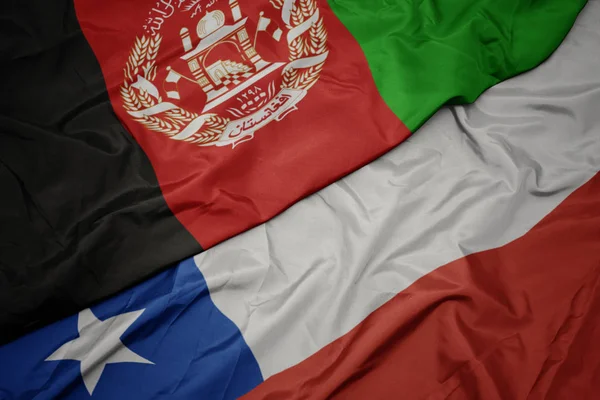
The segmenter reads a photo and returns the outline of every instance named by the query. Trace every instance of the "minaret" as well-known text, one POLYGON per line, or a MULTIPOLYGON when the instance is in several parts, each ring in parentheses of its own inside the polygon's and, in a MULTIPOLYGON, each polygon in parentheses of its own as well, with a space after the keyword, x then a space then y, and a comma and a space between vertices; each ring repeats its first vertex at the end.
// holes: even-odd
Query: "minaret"
POLYGON ((180 31, 180 36, 182 40, 183 47, 185 52, 192 50, 192 44, 189 32, 187 28, 183 27, 180 31))
POLYGON ((242 17, 242 16, 238 0, 230 0, 229 3, 234 21, 235 22, 239 21, 242 17))

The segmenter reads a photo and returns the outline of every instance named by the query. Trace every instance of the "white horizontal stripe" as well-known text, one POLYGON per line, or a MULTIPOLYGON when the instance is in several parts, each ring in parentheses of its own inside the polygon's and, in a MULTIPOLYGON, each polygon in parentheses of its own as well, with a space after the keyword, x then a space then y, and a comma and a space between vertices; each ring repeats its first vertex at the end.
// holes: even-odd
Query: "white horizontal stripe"
POLYGON ((301 202, 271 221, 236 237, 196 257, 196 262, 205 277, 216 305, 237 324, 258 360, 265 379, 301 361, 354 327, 371 312, 426 273, 467 254, 503 245, 523 235, 600 168, 600 59, 598 55, 600 2, 590 2, 569 37, 549 61, 533 71, 501 84, 490 90, 472 106, 444 108, 425 126, 401 146, 357 172, 301 202))

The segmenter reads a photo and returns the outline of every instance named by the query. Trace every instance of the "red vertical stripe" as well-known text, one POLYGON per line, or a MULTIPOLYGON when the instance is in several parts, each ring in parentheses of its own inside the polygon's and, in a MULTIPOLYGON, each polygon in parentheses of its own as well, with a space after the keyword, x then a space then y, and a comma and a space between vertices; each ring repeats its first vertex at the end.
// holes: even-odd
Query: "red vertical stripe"
POLYGON ((471 255, 451 263, 422 278, 372 314, 353 330, 303 362, 271 378, 244 398, 249 399, 516 399, 593 399, 600 393, 600 348, 595 344, 600 327, 600 176, 596 175, 524 236, 503 247, 471 255))
MULTIPOLYGON (((168 205, 175 215, 205 249, 272 218, 299 200, 337 180, 375 159, 406 139, 410 134, 408 129, 385 104, 378 91, 360 46, 324 1, 320 1, 319 15, 327 32, 327 58, 318 79, 298 104, 296 109, 280 121, 273 121, 255 132, 254 138, 235 147, 202 147, 192 143, 177 141, 134 120, 124 107, 122 88, 126 79, 124 68, 129 62, 137 38, 151 35, 142 26, 160 26, 161 43, 156 58, 157 73, 153 83, 165 101, 173 102, 187 111, 201 113, 207 100, 202 88, 189 77, 178 82, 181 99, 168 98, 165 90, 173 90, 164 80, 170 70, 188 74, 190 67, 181 58, 185 52, 181 35, 181 28, 188 29, 194 47, 201 41, 196 31, 197 24, 206 12, 221 11, 231 25, 232 14, 230 2, 200 2, 201 12, 194 16, 183 7, 174 11, 164 5, 143 0, 103 0, 99 7, 97 0, 75 0, 77 13, 83 32, 99 61, 115 112, 149 157, 168 205)), ((241 14, 247 19, 247 33, 253 38, 261 11, 276 24, 284 25, 281 13, 267 0, 239 0, 241 14)), ((291 50, 285 31, 279 43, 262 32, 258 37, 256 49, 268 62, 289 63, 291 50)), ((236 120, 225 109, 240 106, 242 92, 215 109, 205 111, 236 120)), ((270 81, 279 91, 282 69, 252 84, 267 93, 270 81)), ((223 60, 238 60, 241 55, 229 48, 222 56, 223 60)), ((174 1, 166 4, 180 4, 174 1)))

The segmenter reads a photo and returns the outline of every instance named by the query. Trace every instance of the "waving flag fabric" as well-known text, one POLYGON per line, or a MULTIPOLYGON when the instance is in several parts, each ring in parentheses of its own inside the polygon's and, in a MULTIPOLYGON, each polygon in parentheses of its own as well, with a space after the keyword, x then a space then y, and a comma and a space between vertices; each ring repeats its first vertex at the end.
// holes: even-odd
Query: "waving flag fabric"
POLYGON ((587 338, 597 332, 597 306, 593 288, 598 258, 597 203, 600 196, 594 178, 600 168, 600 127, 597 115, 600 58, 598 54, 600 3, 589 3, 570 35, 549 61, 535 70, 492 88, 472 106, 444 109, 401 146, 353 174, 300 203, 273 220, 197 256, 196 261, 209 286, 214 303, 240 327, 268 382, 248 397, 269 398, 352 398, 352 391, 375 398, 444 398, 444 390, 456 389, 455 398, 528 398, 570 398, 593 399, 598 392, 597 357, 587 338), (379 365, 387 365, 388 375, 379 372, 379 365))
POLYGON ((271 19, 265 17, 261 15, 258 22, 257 27, 257 36, 259 32, 268 32, 275 40, 279 41, 283 33, 279 26, 273 23, 272 23, 271 19))
POLYGON ((593 399, 600 389, 597 377, 599 354, 591 344, 597 334, 600 188, 597 174, 600 168, 600 122, 597 113, 600 59, 598 51, 600 4, 592 2, 584 10, 571 34, 547 63, 528 73, 493 87, 473 105, 445 108, 402 145, 362 169, 297 204, 278 217, 221 244, 99 304, 0 347, 0 395, 9 398, 239 398, 257 399, 386 398, 504 398, 593 399))
POLYGON ((158 398, 189 399, 199 397, 213 399, 236 399, 263 381, 259 366, 236 326, 219 311, 211 300, 204 279, 192 260, 188 260, 107 301, 26 336, 1 348, 0 399, 46 399, 69 398, 75 399, 96 398, 114 399, 139 398, 147 399, 158 398))
POLYGON ((584 5, 585 0, 505 1, 480 0, 438 3, 413 1, 226 0, 214 1, 193 0, 71 1, 11 0, 5 3, 2 45, 3 71, 0 150, 1 203, 0 338, 6 342, 27 331, 76 312, 149 277, 163 269, 269 219, 301 199, 379 157, 404 140, 445 102, 469 102, 493 84, 538 65, 559 45, 584 5), (260 18, 268 18, 283 29, 282 41, 256 29, 260 18))

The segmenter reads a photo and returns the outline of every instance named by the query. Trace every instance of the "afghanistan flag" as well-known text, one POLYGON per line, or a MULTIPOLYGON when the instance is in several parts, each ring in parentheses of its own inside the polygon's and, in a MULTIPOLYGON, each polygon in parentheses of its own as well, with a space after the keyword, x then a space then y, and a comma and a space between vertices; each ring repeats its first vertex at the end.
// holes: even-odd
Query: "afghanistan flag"
MULTIPOLYGON (((592 1, 578 19, 574 30, 548 62, 531 72, 493 87, 472 106, 452 106, 439 111, 414 137, 358 171, 297 204, 278 217, 161 272, 110 297, 0 347, 0 399, 236 398, 259 399, 418 399, 594 399, 600 389, 597 377, 599 354, 592 342, 597 335, 600 300, 600 183, 600 150, 598 26, 600 3, 592 1)), ((24 149, 38 138, 24 128, 53 139, 37 158, 48 160, 56 143, 86 143, 56 161, 79 158, 83 167, 96 168, 97 182, 71 180, 72 189, 51 203, 92 222, 93 230, 77 239, 88 246, 99 234, 107 248, 78 246, 73 256, 98 280, 142 279, 128 267, 141 258, 149 265, 165 261, 169 235, 185 228, 172 222, 178 214, 160 194, 167 189, 157 182, 152 168, 131 137, 124 112, 121 124, 102 125, 102 118, 82 123, 111 105, 100 94, 52 125, 18 120, 15 104, 8 104, 15 133, 5 135, 24 149), (88 210, 75 201, 61 205, 73 196, 94 200, 85 190, 96 194, 96 209, 88 210), (114 140, 123 134, 122 150, 99 140, 101 133, 114 140), (125 163, 94 165, 94 154, 125 163), (146 174, 126 171, 146 164, 146 174), (107 178, 128 180, 109 186, 107 178), (110 269, 117 260, 122 270, 110 269), (117 212, 101 208, 111 204, 117 212), (138 236, 122 235, 133 230, 138 236)), ((6 166, 5 159, 40 168, 27 176, 45 190, 59 190, 61 179, 48 172, 62 164, 43 164, 35 158, 24 159, 2 148, 3 176, 12 176, 16 189, 31 196, 2 209, 13 221, 20 204, 33 226, 56 238, 57 227, 78 225, 51 215, 30 184, 6 166), (56 180, 42 183, 43 171, 56 180)), ((168 64, 161 87, 152 78, 132 84, 141 104, 154 96, 172 105, 189 98, 178 56, 168 64)), ((51 44, 14 58, 8 65, 33 58, 54 74, 83 70, 63 63, 78 54, 59 53, 43 63, 40 55, 58 47, 51 44)), ((260 11, 254 35, 276 41, 289 33, 275 15, 260 11)), ((318 81, 282 122, 300 114, 312 91, 325 83, 342 93, 357 89, 327 75, 325 66, 318 81)), ((244 69, 245 61, 220 58, 213 70, 222 83, 244 69)), ((197 37, 219 26, 221 1, 203 2, 195 18, 201 19, 212 9, 214 21, 205 21, 197 37)), ((6 232, 2 255, 16 258, 19 242, 6 232)), ((224 146, 235 152, 257 142, 269 131, 261 128, 254 138, 224 146)), ((50 289, 61 276, 76 285, 82 275, 48 274, 43 282, 50 289)), ((196 240, 181 233, 176 237, 181 256, 196 240)), ((89 170, 63 169, 61 177, 85 177, 89 170)), ((436 7, 426 10, 441 21, 451 13, 436 7)), ((22 37, 48 41, 30 26, 22 37)), ((140 53, 148 53, 151 39, 139 39, 140 53)), ((58 96, 42 104, 55 107, 67 98, 58 96)), ((251 106, 234 106, 240 120, 251 106)), ((89 301, 85 287, 78 288, 79 300, 89 301)), ((13 14, 11 27, 27 25, 13 14)), ((190 32, 180 28, 182 46, 190 32)), ((65 240, 47 249, 67 248, 65 240)), ((255 101, 261 104, 261 91, 254 90, 255 101)), ((116 97, 126 92, 117 84, 116 97)), ((63 312, 47 307, 54 317, 63 312)), ((183 177, 200 173, 182 170, 183 177)), ((297 120, 296 127, 313 121, 297 120)), ((171 184, 186 186, 186 179, 171 184)))
POLYGON ((9 0, 2 3, 2 103, 0 107, 0 218, 0 337, 5 343, 25 332, 74 313, 146 279, 169 266, 272 218, 294 203, 372 161, 405 140, 443 104, 473 101, 488 87, 539 64, 561 43, 586 1, 582 0, 439 1, 277 0, 129 0, 9 0))

